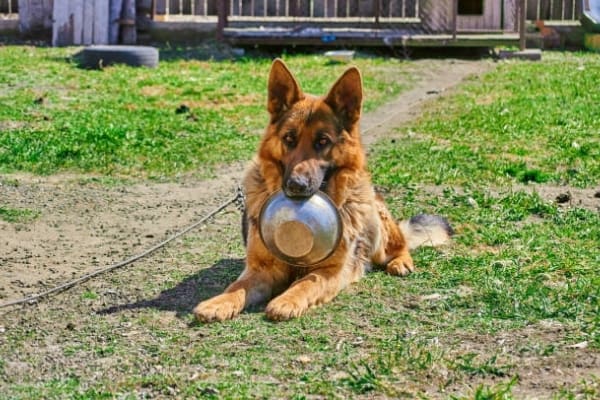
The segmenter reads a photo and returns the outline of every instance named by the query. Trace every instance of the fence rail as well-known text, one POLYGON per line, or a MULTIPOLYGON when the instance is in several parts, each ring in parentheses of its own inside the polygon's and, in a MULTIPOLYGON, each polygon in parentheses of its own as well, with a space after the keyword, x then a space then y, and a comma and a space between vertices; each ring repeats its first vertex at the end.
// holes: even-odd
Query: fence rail
POLYGON ((154 0, 153 5, 155 15, 179 15, 183 16, 187 15, 192 16, 217 16, 217 7, 219 0, 154 0))
MULTIPOLYGON (((259 18, 282 17, 335 18, 379 17, 386 18, 414 18, 419 16, 420 8, 420 0, 290 0, 223 0, 228 2, 229 17, 252 17, 259 18)), ((582 10, 582 0, 527 0, 527 20, 579 20, 582 10)), ((155 14, 159 15, 200 16, 217 16, 219 0, 154 0, 155 14)))
POLYGON ((530 20, 559 20, 563 21, 574 20, 579 20, 582 12, 582 0, 527 0, 527 18, 530 20))
MULTIPOLYGON (((230 17, 253 17, 257 18, 282 17, 335 18, 377 17, 388 18, 414 18, 420 16, 420 0, 260 0, 153 0, 154 15, 200 16, 213 17, 218 16, 218 6, 220 1, 228 1, 230 17)), ((527 0, 527 20, 550 20, 573 21, 579 20, 582 12, 582 0, 527 0)), ((18 14, 18 0, 0 0, 0 14, 18 14)))

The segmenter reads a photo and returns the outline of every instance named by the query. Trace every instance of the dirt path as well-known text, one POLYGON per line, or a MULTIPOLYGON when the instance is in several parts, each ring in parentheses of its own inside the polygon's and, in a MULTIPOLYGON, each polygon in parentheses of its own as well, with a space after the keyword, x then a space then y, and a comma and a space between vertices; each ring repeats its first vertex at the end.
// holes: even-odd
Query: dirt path
MULTIPOLYGON (((34 223, 8 223, 0 220, 0 303, 40 292, 58 284, 122 260, 142 251, 200 218, 233 194, 243 169, 243 164, 223 166, 217 173, 218 179, 200 181, 188 178, 176 183, 169 183, 108 186, 88 177, 65 175, 49 177, 36 177, 18 174, 0 178, 0 206, 33 209, 42 213, 34 223)), ((367 146, 419 114, 426 101, 443 94, 468 76, 489 70, 494 64, 489 61, 439 60, 413 61, 412 66, 421 78, 412 89, 404 93, 396 100, 365 116, 363 120, 364 140, 367 146)))
POLYGON ((414 70, 419 70, 421 78, 412 89, 404 93, 393 101, 364 116, 362 122, 363 143, 368 146, 383 137, 389 137, 392 133, 393 129, 399 127, 420 115, 424 104, 431 99, 446 94, 448 90, 452 88, 469 76, 479 75, 493 68, 494 64, 490 61, 442 60, 427 60, 413 63, 414 70))

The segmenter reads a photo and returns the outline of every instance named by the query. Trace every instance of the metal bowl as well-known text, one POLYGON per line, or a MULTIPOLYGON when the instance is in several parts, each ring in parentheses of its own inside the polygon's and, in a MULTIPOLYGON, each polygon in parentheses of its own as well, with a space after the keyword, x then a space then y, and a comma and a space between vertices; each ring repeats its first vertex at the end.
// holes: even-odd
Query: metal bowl
POLYGON ((269 197, 262 207, 259 218, 259 229, 261 238, 266 247, 279 259, 290 264, 300 266, 309 266, 321 262, 333 253, 340 241, 342 232, 342 222, 337 209, 329 197, 324 192, 318 192, 309 198, 289 198, 282 191, 278 191, 269 197))

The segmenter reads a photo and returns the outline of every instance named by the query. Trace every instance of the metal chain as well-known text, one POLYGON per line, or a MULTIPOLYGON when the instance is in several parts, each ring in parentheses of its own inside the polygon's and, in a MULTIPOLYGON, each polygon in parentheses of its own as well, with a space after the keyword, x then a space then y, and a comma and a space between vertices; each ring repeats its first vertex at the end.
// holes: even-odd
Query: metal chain
POLYGON ((159 243, 139 254, 117 263, 90 273, 71 281, 62 284, 46 291, 37 294, 24 297, 20 299, 10 301, 0 304, 0 308, 23 304, 32 304, 42 298, 61 292, 101 274, 126 266, 142 258, 147 256, 202 224, 223 210, 231 204, 236 203, 237 207, 240 208, 240 203, 243 210, 244 202, 244 195, 241 187, 238 187, 235 196, 224 202, 212 211, 196 222, 190 225, 159 243))

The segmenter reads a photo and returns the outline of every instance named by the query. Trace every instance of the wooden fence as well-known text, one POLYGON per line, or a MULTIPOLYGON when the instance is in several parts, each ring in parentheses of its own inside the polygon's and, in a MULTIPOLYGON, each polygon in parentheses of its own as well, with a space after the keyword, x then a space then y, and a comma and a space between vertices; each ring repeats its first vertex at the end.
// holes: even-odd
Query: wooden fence
MULTIPOLYGON (((218 5, 220 1, 228 1, 231 17, 253 17, 257 18, 272 17, 300 17, 327 18, 334 17, 338 18, 373 17, 375 13, 384 18, 410 18, 419 16, 419 0, 152 0, 155 15, 167 16, 171 15, 216 17, 218 13, 218 5)), ((555 20, 566 21, 579 20, 582 10, 582 0, 527 0, 527 20, 555 20)), ((18 0, 0 0, 0 14, 13 14, 18 13, 18 0)))
POLYGON ((0 14, 14 14, 18 13, 18 0, 0 0, 0 14))
MULTIPOLYGON (((223 0, 229 2, 230 17, 253 17, 257 18, 274 17, 343 18, 368 17, 379 16, 385 18, 413 18, 419 16, 419 0, 223 0)), ((527 0, 527 20, 557 20, 562 21, 579 20, 582 10, 582 0, 527 0)), ((154 0, 155 15, 206 16, 217 16, 219 0, 154 0)))
POLYGON ((527 0, 527 20, 556 20, 560 21, 577 20, 581 17, 583 0, 527 0))

